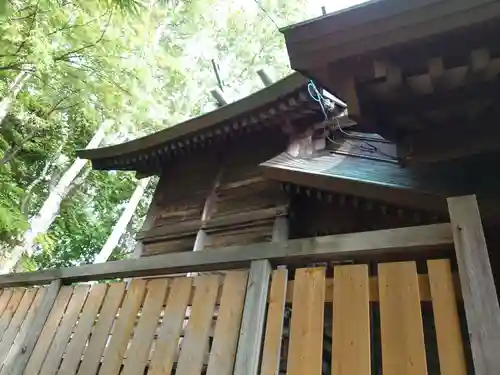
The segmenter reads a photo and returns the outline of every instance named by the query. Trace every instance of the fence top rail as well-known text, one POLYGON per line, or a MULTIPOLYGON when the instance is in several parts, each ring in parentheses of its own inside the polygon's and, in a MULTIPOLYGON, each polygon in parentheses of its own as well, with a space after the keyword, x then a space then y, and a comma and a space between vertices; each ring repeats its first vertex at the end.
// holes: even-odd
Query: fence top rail
POLYGON ((67 284, 72 282, 161 275, 189 272, 197 272, 223 270, 248 267, 252 261, 266 259, 275 264, 283 264, 305 260, 315 261, 357 259, 412 251, 442 249, 450 246, 453 242, 451 227, 449 223, 428 225, 326 236, 277 242, 260 243, 242 246, 235 246, 196 252, 184 252, 80 266, 76 267, 47 269, 41 271, 0 275, 0 288, 41 284, 46 284, 58 279, 67 284))

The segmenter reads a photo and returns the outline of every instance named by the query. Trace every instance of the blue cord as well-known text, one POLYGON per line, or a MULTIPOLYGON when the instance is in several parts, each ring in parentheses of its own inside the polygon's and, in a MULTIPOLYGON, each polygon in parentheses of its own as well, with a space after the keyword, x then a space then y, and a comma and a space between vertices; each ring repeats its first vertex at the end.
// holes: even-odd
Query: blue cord
POLYGON ((323 103, 324 99, 322 95, 317 88, 315 84, 312 80, 310 80, 307 87, 308 88, 308 92, 310 96, 314 101, 318 102, 321 108, 323 114, 325 118, 324 121, 328 121, 328 118, 325 107, 323 103))

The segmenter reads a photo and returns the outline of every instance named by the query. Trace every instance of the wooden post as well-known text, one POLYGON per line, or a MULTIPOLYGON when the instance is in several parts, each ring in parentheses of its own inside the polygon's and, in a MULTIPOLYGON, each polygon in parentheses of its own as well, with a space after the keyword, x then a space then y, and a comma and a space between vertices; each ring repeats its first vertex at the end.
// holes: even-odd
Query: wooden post
POLYGON ((272 239, 272 243, 273 242, 287 241, 289 238, 289 233, 288 220, 286 216, 279 216, 278 218, 277 216, 273 225, 272 239))
POLYGON ((36 311, 36 316, 32 323, 32 325, 23 339, 18 341, 22 344, 16 347, 12 347, 0 373, 2 375, 23 375, 29 359, 33 351, 39 337, 59 292, 61 285, 61 279, 52 281, 41 303, 38 311, 36 311))
POLYGON ((235 362, 234 375, 257 375, 261 351, 268 291, 271 268, 269 261, 265 260, 260 260, 251 262, 250 272, 248 280, 238 346, 235 362))
POLYGON ((477 202, 474 195, 448 198, 448 203, 462 292, 466 315, 473 360, 476 375, 495 375, 500 374, 500 310, 491 267, 477 202))

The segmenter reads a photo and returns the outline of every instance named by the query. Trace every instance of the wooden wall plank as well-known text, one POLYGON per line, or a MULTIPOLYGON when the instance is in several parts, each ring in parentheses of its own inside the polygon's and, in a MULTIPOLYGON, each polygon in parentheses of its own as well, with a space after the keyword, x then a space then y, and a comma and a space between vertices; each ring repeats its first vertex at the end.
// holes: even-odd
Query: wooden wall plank
POLYGON ((368 265, 348 265, 334 267, 333 315, 332 352, 332 375, 371 375, 370 332, 369 284, 368 265))
POLYGON ((454 283, 449 260, 427 260, 431 292, 438 349, 440 369, 440 375, 467 375, 465 359, 457 305, 457 301, 454 288, 454 283))
POLYGON ((173 280, 170 292, 168 297, 163 320, 159 331, 150 365, 149 375, 162 375, 171 373, 178 346, 181 331, 192 289, 192 278, 180 277, 173 280))
POLYGON ((247 284, 245 300, 242 321, 238 343, 238 347, 235 362, 234 375, 256 375, 258 372, 258 368, 260 357, 267 299, 271 270, 271 266, 268 260, 260 260, 251 262, 249 278, 247 284))
POLYGON ((11 289, 3 289, 2 295, 0 297, 0 317, 1 317, 11 297, 13 293, 13 290, 11 289))
POLYGON ((122 375, 130 375, 143 374, 148 360, 152 343, 166 297, 168 284, 168 280, 164 279, 156 279, 148 282, 147 289, 147 293, 140 319, 135 330, 134 336, 127 352, 127 357, 124 364, 122 375))
POLYGON ((60 365, 62 357, 79 316, 81 310, 85 302, 89 289, 89 285, 80 285, 75 287, 74 288, 74 292, 55 335, 47 355, 40 371, 40 375, 55 375, 60 365))
POLYGON ((6 330, 1 339, 0 346, 0 367, 4 362, 5 358, 10 350, 13 343, 26 316, 38 292, 39 288, 29 288, 24 294, 7 329, 6 330))
POLYGON ((107 291, 107 284, 97 284, 92 286, 81 315, 79 319, 77 327, 71 340, 67 347, 66 353, 58 372, 58 375, 73 375, 75 374, 81 359, 84 349, 98 313, 101 307, 102 302, 107 291))
POLYGON ((70 286, 65 286, 60 289, 56 300, 45 323, 31 355, 25 370, 25 375, 38 375, 41 367, 49 349, 63 315, 72 295, 74 288, 70 286))
POLYGON ((17 288, 13 290, 13 294, 8 303, 1 317, 0 322, 0 337, 4 336, 5 331, 8 327, 23 296, 26 290, 25 288, 17 288))
POLYGON ((106 294, 105 299, 100 312, 82 361, 78 370, 78 375, 93 375, 97 374, 97 370, 107 341, 115 318, 124 296, 126 283, 122 282, 111 284, 106 294))
POLYGON ((305 374, 318 375, 322 374, 323 334, 325 288, 325 267, 319 267, 317 268, 309 268, 297 269, 295 275, 295 287, 292 306, 292 314, 290 328, 290 338, 287 369, 287 375, 301 375, 305 374))
POLYGON ((500 308, 481 221, 479 210, 475 195, 448 198, 448 203, 460 279, 474 366, 476 375, 487 375, 500 374, 500 308))
POLYGON ((146 291, 146 280, 135 279, 131 282, 122 305, 119 316, 115 324, 110 341, 105 351, 104 356, 100 370, 98 375, 118 375, 126 349, 131 336, 135 321, 146 291))
POLYGON ((200 276, 195 279, 195 295, 190 315, 177 365, 176 375, 192 375, 201 374, 205 354, 208 348, 208 338, 214 312, 215 304, 219 287, 219 276, 211 275, 206 276, 200 276))
POLYGON ((427 370, 422 321, 416 264, 415 262, 398 262, 394 263, 382 263, 378 265, 380 304, 382 359, 383 375, 427 375, 427 370))
POLYGON ((268 307, 266 323, 266 328, 264 341, 263 354, 261 369, 261 375, 277 375, 279 372, 284 318, 285 303, 287 291, 288 277, 288 270, 285 268, 280 268, 272 272, 272 279, 268 302, 268 307))
POLYGON ((222 295, 218 316, 215 329, 214 338, 210 354, 206 375, 231 375, 233 371, 237 342, 240 328, 248 275, 248 271, 234 271, 226 273, 224 281, 222 295))
POLYGON ((21 375, 25 374, 25 369, 32 354, 35 346, 41 334, 45 324, 48 320, 49 315, 59 294, 61 284, 60 280, 56 280, 45 290, 39 292, 22 326, 14 345, 8 355, 2 368, 1 375, 21 375), (40 302, 37 301, 40 295, 40 302))

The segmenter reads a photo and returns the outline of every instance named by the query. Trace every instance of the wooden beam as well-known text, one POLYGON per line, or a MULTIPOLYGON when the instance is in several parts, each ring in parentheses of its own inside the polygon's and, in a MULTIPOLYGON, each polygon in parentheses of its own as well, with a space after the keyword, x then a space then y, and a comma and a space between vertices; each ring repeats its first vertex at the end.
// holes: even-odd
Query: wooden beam
POLYGON ((0 287, 40 284, 44 284, 59 278, 65 283, 80 281, 99 280, 114 278, 137 277, 179 273, 221 270, 248 267, 253 260, 268 260, 277 264, 285 264, 293 261, 314 260, 336 260, 372 257, 384 255, 407 253, 423 250, 447 249, 453 241, 449 223, 429 225, 355 233, 292 240, 283 242, 269 242, 240 246, 232 246, 206 251, 173 253, 154 256, 67 268, 49 269, 36 272, 0 275, 0 287))
POLYGON ((18 337, 16 341, 20 343, 20 345, 14 346, 11 349, 4 363, 0 374, 5 375, 20 375, 24 374, 28 361, 32 353, 56 299, 59 293, 61 284, 61 280, 57 279, 52 281, 51 285, 48 288, 39 308, 36 312, 36 316, 24 338, 18 337))
POLYGON ((460 280, 474 365, 476 375, 489 375, 500 374, 500 310, 486 243, 477 202, 474 195, 448 198, 448 202, 460 280))
POLYGON ((270 275, 272 270, 269 261, 265 260, 259 260, 251 263, 249 276, 247 286, 242 320, 235 362, 234 375, 257 375, 259 365, 265 316, 270 275))

